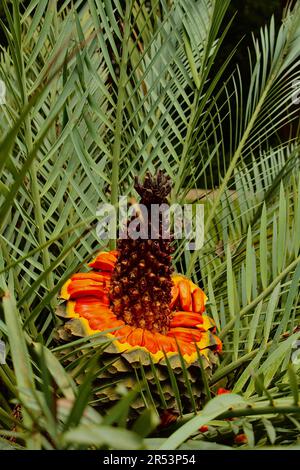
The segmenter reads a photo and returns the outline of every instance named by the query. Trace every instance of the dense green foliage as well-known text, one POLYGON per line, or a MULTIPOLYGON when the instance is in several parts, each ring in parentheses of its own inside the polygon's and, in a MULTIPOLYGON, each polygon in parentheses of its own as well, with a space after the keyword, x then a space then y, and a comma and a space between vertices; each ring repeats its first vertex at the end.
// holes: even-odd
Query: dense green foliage
POLYGON ((0 337, 7 345, 7 363, 0 366, 0 446, 32 449, 117 448, 187 448, 198 449, 236 446, 235 434, 246 434, 248 448, 274 446, 297 447, 300 423, 298 343, 299 339, 300 223, 300 188, 298 132, 283 142, 278 136, 282 127, 297 117, 298 109, 292 105, 300 78, 300 2, 287 12, 279 27, 270 19, 251 47, 248 80, 244 81, 233 54, 222 54, 222 42, 232 24, 224 19, 230 2, 225 0, 179 0, 175 2, 130 0, 124 9, 119 2, 31 0, 21 16, 19 1, 4 2, 5 23, 0 23, 8 44, 0 49, 0 77, 7 86, 6 103, 1 105, 0 136, 0 279, 2 292, 0 337), (72 272, 81 269, 101 243, 95 233, 96 213, 99 202, 117 202, 118 194, 134 196, 133 177, 162 168, 174 182, 173 200, 182 204, 196 196, 205 204, 205 243, 203 249, 190 253, 178 242, 175 259, 176 267, 202 285, 209 298, 208 312, 215 320, 224 344, 224 353, 209 385, 208 404, 194 416, 180 416, 177 423, 162 433, 158 427, 159 417, 150 405, 135 423, 127 423, 131 400, 142 390, 146 405, 152 402, 141 380, 141 389, 128 393, 119 386, 120 402, 103 416, 91 406, 93 379, 98 371, 98 359, 107 345, 101 335, 63 346, 56 344, 55 335, 58 323, 55 313, 59 289, 72 272), (67 355, 70 347, 79 355, 67 367, 61 363, 62 351, 67 355), (218 387, 228 387, 233 393, 213 397, 218 387), (79 385, 76 380, 84 369, 86 379, 79 385), (205 434, 198 430, 203 425, 210 426, 205 434))

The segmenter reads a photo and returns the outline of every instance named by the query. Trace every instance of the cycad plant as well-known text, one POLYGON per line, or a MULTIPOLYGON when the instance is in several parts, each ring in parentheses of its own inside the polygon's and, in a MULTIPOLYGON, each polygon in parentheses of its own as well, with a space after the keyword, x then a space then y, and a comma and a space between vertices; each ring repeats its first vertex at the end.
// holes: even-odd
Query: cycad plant
POLYGON ((1 26, 7 42, 1 47, 0 78, 7 89, 0 105, 0 153, 1 285, 3 296, 0 331, 7 350, 6 364, 0 367, 0 432, 2 447, 35 448, 178 448, 204 449, 238 446, 297 446, 299 431, 299 377, 300 185, 298 132, 282 141, 282 129, 297 119, 300 76, 300 2, 286 10, 279 28, 271 18, 249 51, 249 77, 242 77, 233 53, 223 58, 222 42, 232 22, 224 22, 230 0, 122 1, 83 0, 73 1, 33 0, 26 2, 4 0, 1 26), (138 197, 134 187, 135 177, 161 170, 173 182, 170 202, 204 204, 205 216, 204 247, 188 252, 185 239, 174 243, 173 267, 202 287, 207 296, 207 315, 213 319, 224 349, 211 377, 198 361, 205 403, 197 406, 197 391, 191 386, 188 368, 179 349, 178 374, 167 361, 168 388, 156 361, 132 368, 136 379, 132 392, 120 386, 117 366, 113 378, 110 372, 115 363, 100 360, 114 343, 101 333, 78 339, 64 337, 66 343, 56 343, 62 323, 56 315, 59 292, 73 273, 83 271, 99 250, 116 249, 96 237, 97 209, 102 202, 117 206, 119 196, 138 197), (110 381, 111 391, 121 399, 110 411, 95 411, 90 405, 98 406, 97 394, 102 388, 92 380, 100 375, 110 381), (165 415, 160 414, 161 422, 175 419, 168 405, 170 394, 175 403, 177 421, 160 433, 156 411, 156 397, 147 380, 150 371, 165 415), (137 394, 142 402, 144 413, 134 422, 126 420, 137 394), (190 412, 181 403, 180 385, 186 386, 190 412), (143 429, 153 430, 153 437, 145 438, 143 429), (219 388, 232 391, 215 397, 219 388))

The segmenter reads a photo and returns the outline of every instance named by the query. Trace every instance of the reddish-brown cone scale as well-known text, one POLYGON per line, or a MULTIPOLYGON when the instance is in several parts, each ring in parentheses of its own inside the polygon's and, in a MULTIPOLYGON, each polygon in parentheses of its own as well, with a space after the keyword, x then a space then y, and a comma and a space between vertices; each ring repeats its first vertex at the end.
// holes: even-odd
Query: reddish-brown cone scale
MULTIPOLYGON (((118 244, 118 251, 119 255, 112 276, 110 296, 114 313, 127 324, 139 328, 146 329, 150 331, 165 334, 169 331, 172 314, 170 306, 171 302, 171 292, 173 284, 171 277, 172 271, 172 260, 171 255, 173 251, 171 244, 171 239, 163 239, 162 221, 160 217, 155 239, 119 239, 118 244)), ((167 203, 167 196, 171 189, 170 179, 159 171, 154 179, 147 173, 143 185, 136 181, 135 188, 142 198, 140 202, 147 210, 148 218, 139 217, 140 232, 150 234, 152 226, 151 209, 152 204, 162 205, 167 203)))

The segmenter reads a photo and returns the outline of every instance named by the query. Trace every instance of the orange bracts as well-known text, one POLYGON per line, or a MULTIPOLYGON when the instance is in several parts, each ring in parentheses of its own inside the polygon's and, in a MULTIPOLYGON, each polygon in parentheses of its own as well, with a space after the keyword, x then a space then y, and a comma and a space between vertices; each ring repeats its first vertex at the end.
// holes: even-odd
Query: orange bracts
POLYGON ((217 395, 228 394, 232 393, 231 392, 230 390, 223 388, 218 388, 217 393, 217 395))
POLYGON ((178 299, 179 295, 179 288, 174 282, 172 288, 171 292, 171 296, 172 296, 170 307, 173 308, 175 305, 178 299))
POLYGON ((193 309, 191 292, 189 280, 183 280, 178 282, 179 294, 180 304, 183 310, 188 311, 192 311, 193 309))
POLYGON ((208 431, 209 429, 207 425, 204 425, 199 428, 199 432, 204 433, 208 431))
POLYGON ((241 433, 241 434, 236 435, 234 439, 235 444, 246 444, 248 443, 248 439, 246 435, 246 434, 241 433))
POLYGON ((105 271, 112 272, 114 268, 116 262, 117 256, 117 251, 113 251, 109 252, 100 252, 89 264, 90 267, 94 269, 99 269, 105 271))
POLYGON ((170 326, 171 328, 178 327, 189 327, 196 328, 199 324, 199 326, 203 323, 203 319, 202 316, 198 313, 182 311, 175 311, 173 315, 170 326))
POLYGON ((195 284, 184 276, 176 273, 173 277, 174 287, 172 293, 172 301, 171 306, 176 308, 176 304, 181 306, 182 310, 187 311, 202 313, 205 311, 205 305, 207 301, 207 297, 203 291, 195 284))
POLYGON ((202 334, 201 332, 196 329, 192 328, 171 328, 167 334, 167 336, 170 336, 186 342, 189 343, 199 342, 201 340, 202 334))
POLYGON ((86 273, 76 273, 66 282, 61 291, 61 298, 67 301, 66 315, 70 318, 76 318, 83 322, 84 329, 90 334, 110 330, 109 337, 113 337, 116 344, 120 346, 120 351, 129 350, 135 348, 143 348, 154 356, 154 359, 161 359, 166 354, 176 353, 179 349, 187 361, 196 359, 197 349, 203 353, 208 348, 221 351, 222 344, 220 340, 215 334, 215 325, 213 320, 204 313, 207 298, 204 292, 190 280, 179 274, 172 276, 173 284, 171 306, 173 312, 169 329, 166 334, 126 325, 124 321, 118 318, 110 307, 109 293, 111 276, 117 257, 117 251, 100 252, 89 265, 93 270, 86 273))

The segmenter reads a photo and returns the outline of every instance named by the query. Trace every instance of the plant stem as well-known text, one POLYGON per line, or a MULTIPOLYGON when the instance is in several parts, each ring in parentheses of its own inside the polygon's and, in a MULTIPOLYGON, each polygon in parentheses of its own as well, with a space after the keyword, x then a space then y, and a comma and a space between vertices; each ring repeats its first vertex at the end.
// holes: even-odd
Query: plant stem
MULTIPOLYGON (((272 414, 300 414, 300 406, 294 405, 278 405, 280 406, 272 405, 259 405, 255 404, 251 405, 250 402, 247 407, 234 410, 229 410, 224 412, 217 417, 218 420, 220 420, 238 417, 255 416, 265 415, 272 414)), ((182 418, 178 420, 172 429, 172 431, 177 429, 190 420, 196 416, 191 413, 182 416, 182 418)), ((202 414, 200 412, 198 415, 202 414)))

